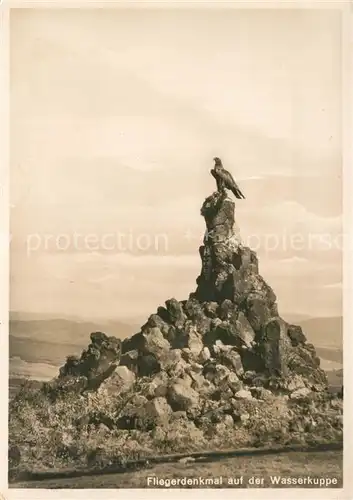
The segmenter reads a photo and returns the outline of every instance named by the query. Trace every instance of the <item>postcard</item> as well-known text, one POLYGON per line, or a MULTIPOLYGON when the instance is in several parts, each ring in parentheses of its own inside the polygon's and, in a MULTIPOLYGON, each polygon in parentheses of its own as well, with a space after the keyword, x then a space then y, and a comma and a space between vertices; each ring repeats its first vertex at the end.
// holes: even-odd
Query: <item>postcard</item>
POLYGON ((49 498, 59 488, 64 494, 115 495, 137 489, 143 494, 230 494, 293 498, 346 498, 350 478, 343 471, 343 418, 346 412, 346 386, 343 381, 344 262, 346 234, 344 225, 345 153, 345 30, 347 13, 344 2, 317 6, 204 3, 147 3, 143 6, 135 3, 70 5, 9 5, 7 12, 9 51, 9 264, 8 391, 7 498, 49 498))

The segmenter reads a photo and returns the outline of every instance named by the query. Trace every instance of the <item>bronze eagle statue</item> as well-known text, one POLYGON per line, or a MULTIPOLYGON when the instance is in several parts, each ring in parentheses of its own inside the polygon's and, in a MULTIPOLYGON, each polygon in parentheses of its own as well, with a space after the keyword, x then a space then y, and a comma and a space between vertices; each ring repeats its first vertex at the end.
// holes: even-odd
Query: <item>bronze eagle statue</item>
POLYGON ((215 163, 214 168, 210 171, 213 177, 216 179, 218 191, 225 193, 225 189, 228 189, 233 192, 233 193, 237 199, 245 199, 245 197, 234 180, 232 176, 223 166, 221 159, 217 157, 213 158, 215 163))

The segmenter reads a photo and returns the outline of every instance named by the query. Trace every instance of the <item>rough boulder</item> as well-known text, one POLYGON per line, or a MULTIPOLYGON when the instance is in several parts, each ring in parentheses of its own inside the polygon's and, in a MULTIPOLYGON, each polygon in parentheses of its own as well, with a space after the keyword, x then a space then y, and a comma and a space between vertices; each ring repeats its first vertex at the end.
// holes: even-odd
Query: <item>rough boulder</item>
MULTIPOLYGON (((179 301, 174 298, 169 299, 150 316, 139 332, 121 341, 98 332, 91 335, 91 344, 80 358, 68 358, 55 384, 66 387, 71 378, 71 385, 81 392, 98 388, 105 389, 112 395, 132 390, 137 398, 136 408, 131 401, 117 421, 118 426, 143 428, 143 413, 149 414, 148 427, 169 421, 182 411, 191 422, 201 422, 208 416, 228 404, 228 414, 239 420, 232 406, 251 402, 268 400, 271 395, 279 395, 292 400, 326 390, 327 380, 313 345, 309 344, 300 326, 289 324, 279 315, 275 293, 260 274, 256 253, 242 244, 235 222, 235 204, 230 198, 214 192, 202 205, 201 212, 206 224, 206 232, 200 252, 202 266, 196 289, 187 300, 179 301)), ((245 422, 247 412, 240 412, 245 422)))
POLYGON ((342 441, 343 391, 340 395, 329 391, 327 379, 313 345, 308 342, 300 326, 289 324, 279 314, 275 293, 259 272, 259 265, 256 253, 242 243, 235 225, 235 206, 232 200, 217 192, 205 200, 201 210, 207 229, 200 251, 201 269, 196 288, 186 300, 169 299, 154 312, 134 335, 122 341, 99 332, 91 333, 91 342, 80 357, 69 356, 57 378, 37 389, 22 388, 11 404, 9 461, 17 472, 23 464, 35 462, 36 467, 66 467, 69 462, 78 468, 87 459, 88 466, 117 463, 151 454, 176 453, 242 447, 256 447, 292 444, 304 445, 342 441))

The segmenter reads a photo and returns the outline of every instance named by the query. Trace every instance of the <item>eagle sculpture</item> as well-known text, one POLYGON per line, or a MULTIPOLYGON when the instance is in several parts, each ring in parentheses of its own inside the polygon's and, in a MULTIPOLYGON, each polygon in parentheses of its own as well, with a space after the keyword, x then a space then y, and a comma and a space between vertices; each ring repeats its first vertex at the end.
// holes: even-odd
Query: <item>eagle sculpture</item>
POLYGON ((211 171, 212 176, 216 179, 218 191, 225 193, 225 189, 228 189, 233 192, 233 193, 237 199, 245 199, 245 197, 234 180, 232 176, 228 171, 224 169, 221 159, 217 157, 213 159, 215 163, 214 167, 211 171))

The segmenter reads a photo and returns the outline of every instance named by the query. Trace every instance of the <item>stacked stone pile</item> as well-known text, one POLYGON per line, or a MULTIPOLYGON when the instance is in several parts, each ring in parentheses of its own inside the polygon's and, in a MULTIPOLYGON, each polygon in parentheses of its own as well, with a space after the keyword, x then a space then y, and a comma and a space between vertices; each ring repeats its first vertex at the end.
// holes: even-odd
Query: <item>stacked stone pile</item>
POLYGON ((308 343, 301 327, 289 324, 279 316, 275 293, 260 275, 257 256, 250 248, 243 246, 235 227, 234 202, 220 193, 215 193, 205 200, 200 213, 205 217, 207 232, 200 252, 202 266, 196 289, 187 300, 179 301, 174 298, 169 299, 150 316, 139 332, 121 342, 100 332, 91 334, 91 344, 80 358, 68 358, 52 388, 71 389, 80 392, 99 389, 107 391, 111 397, 130 391, 133 395, 117 417, 114 425, 120 428, 149 429, 182 417, 199 426, 206 422, 231 424, 249 419, 249 406, 260 410, 261 402, 280 396, 287 400, 297 400, 326 390, 327 380, 313 345, 308 343))

